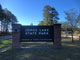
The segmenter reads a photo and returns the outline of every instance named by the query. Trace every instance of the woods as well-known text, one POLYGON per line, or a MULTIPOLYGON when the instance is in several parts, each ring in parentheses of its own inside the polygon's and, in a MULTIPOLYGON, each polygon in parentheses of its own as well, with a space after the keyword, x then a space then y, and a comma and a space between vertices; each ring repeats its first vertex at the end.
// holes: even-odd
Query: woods
POLYGON ((1 5, 0 6, 0 35, 4 35, 9 33, 7 32, 11 32, 11 30, 12 24, 13 24, 17 23, 17 19, 15 15, 7 9, 3 9, 1 5))
MULTIPOLYGON (((80 14, 77 12, 79 11, 77 11, 73 8, 68 11, 66 11, 64 12, 66 16, 65 18, 67 21, 66 22, 67 24, 63 26, 65 27, 68 32, 69 30, 70 35, 71 33, 72 38, 72 42, 74 42, 73 37, 73 36, 75 32, 75 31, 79 30, 80 26, 80 14)), ((63 29, 64 29, 64 28, 63 27, 63 29)))

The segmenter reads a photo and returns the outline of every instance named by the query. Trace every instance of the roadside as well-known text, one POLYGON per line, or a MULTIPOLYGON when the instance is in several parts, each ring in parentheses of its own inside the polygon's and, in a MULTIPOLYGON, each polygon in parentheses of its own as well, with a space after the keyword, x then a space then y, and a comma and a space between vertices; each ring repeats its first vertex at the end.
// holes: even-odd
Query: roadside
POLYGON ((11 49, 12 43, 12 39, 6 40, 0 40, 0 48, 1 46, 0 51, 0 60, 80 60, 80 41, 79 40, 75 40, 75 43, 73 43, 72 44, 71 39, 66 39, 65 41, 63 37, 62 42, 63 49, 62 47, 62 49, 58 49, 57 51, 57 49, 53 49, 52 46, 53 46, 53 42, 43 42, 45 43, 39 42, 22 42, 21 47, 21 49, 11 49))
POLYGON ((11 36, 3 36, 5 37, 0 37, 0 41, 1 40, 11 39, 13 37, 11 36))
MULTIPOLYGON (((0 41, 1 40, 11 39, 13 37, 11 36, 3 36, 5 37, 0 37, 0 41)), ((76 36, 73 36, 75 39, 76 37, 78 39, 80 37, 76 36)), ((67 36, 65 35, 61 35, 61 37, 65 37, 67 36)), ((68 35, 67 37, 73 37, 68 35)))
MULTIPOLYGON (((65 35, 61 35, 61 37, 73 37, 69 35, 65 36, 67 35, 65 35)), ((79 36, 72 36, 75 38, 79 38, 79 36)))

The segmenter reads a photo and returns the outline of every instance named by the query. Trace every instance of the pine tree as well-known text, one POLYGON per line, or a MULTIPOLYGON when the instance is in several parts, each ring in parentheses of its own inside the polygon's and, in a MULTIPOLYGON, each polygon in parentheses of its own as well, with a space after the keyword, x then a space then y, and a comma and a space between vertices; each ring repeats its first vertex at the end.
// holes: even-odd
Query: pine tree
POLYGON ((59 18, 58 17, 58 13, 55 8, 50 7, 52 6, 46 5, 44 8, 43 18, 43 22, 42 20, 39 25, 42 25, 40 24, 45 25, 51 26, 50 25, 56 24, 59 18))

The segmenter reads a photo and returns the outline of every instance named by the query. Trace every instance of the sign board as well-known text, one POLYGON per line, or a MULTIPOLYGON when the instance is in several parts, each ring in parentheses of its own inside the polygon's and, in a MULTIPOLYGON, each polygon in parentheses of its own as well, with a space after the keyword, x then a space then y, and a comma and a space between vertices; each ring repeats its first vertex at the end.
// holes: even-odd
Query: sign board
POLYGON ((15 33, 20 32, 20 30, 16 28, 15 28, 11 31, 15 33))
POLYGON ((30 42, 34 41, 39 42, 40 41, 41 42, 45 42, 43 41, 48 42, 54 41, 53 40, 53 26, 22 26, 21 29, 21 40, 19 41, 24 42, 30 42))

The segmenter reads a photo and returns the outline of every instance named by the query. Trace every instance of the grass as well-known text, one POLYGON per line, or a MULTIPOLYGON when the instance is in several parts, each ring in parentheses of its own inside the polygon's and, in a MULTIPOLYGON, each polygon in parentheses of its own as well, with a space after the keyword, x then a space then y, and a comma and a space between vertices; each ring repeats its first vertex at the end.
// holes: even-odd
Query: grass
POLYGON ((11 39, 9 40, 1 40, 0 43, 0 60, 80 60, 80 41, 79 40, 75 40, 75 41, 76 42, 72 43, 70 38, 62 38, 62 44, 63 48, 61 49, 54 49, 52 48, 53 44, 52 42, 24 42, 26 43, 22 42, 22 48, 18 49, 11 49, 11 39), (44 48, 39 48, 42 47, 44 48), (48 47, 50 48, 45 48, 48 47), (8 50, 5 50, 6 49, 8 50), (4 50, 6 51, 3 51, 4 50))
POLYGON ((0 40, 0 52, 2 52, 8 50, 8 48, 11 48, 11 39, 7 40, 0 40))

